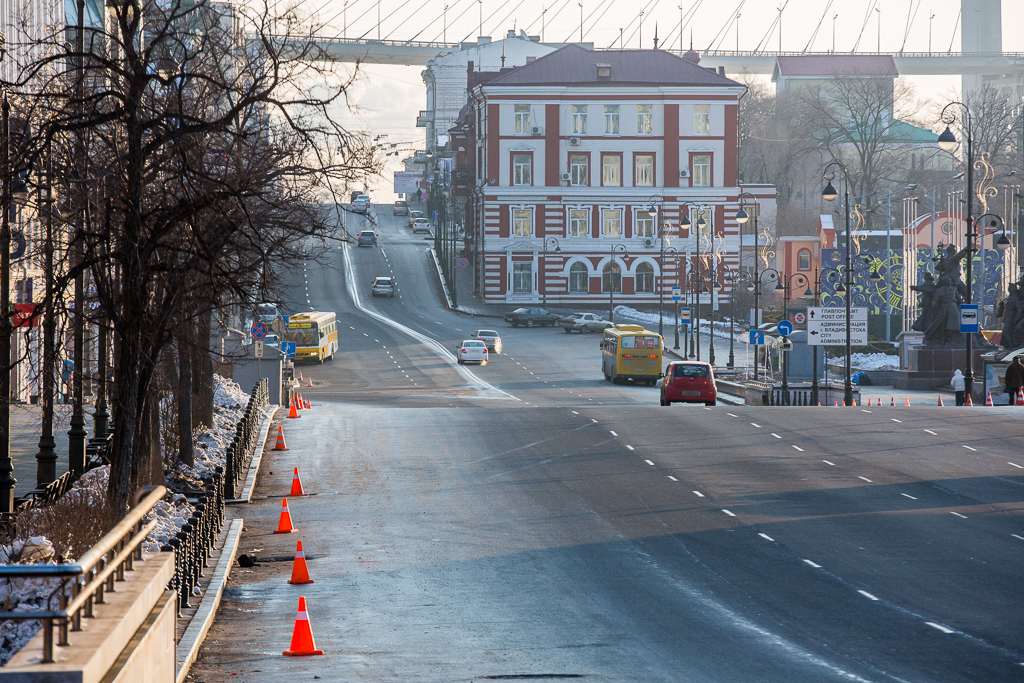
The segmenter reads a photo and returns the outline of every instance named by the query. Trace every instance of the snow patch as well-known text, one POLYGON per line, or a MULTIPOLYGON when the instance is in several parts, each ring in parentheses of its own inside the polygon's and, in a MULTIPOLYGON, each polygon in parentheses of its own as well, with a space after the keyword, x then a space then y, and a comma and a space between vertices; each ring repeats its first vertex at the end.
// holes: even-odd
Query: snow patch
POLYGON ((899 357, 895 355, 890 355, 882 353, 862 354, 864 353, 855 353, 851 355, 851 364, 853 368, 863 370, 899 370, 899 357))

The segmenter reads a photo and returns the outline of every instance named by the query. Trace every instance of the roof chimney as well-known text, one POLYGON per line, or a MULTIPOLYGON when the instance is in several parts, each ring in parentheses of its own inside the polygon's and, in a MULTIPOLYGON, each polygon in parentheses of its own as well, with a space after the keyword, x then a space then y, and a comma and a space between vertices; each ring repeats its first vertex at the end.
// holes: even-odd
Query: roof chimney
POLYGON ((725 72, 725 67, 723 66, 718 66, 717 71, 718 75, 725 77, 726 73, 725 72))

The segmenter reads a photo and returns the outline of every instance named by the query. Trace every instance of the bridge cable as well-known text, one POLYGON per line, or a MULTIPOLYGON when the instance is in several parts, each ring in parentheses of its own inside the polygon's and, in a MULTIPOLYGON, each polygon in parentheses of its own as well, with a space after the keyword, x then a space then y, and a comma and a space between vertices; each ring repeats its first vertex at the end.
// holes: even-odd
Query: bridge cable
POLYGON ((913 15, 911 16, 911 5, 908 5, 908 20, 905 28, 904 39, 900 49, 900 53, 903 52, 914 22, 921 4, 921 0, 917 0, 917 7, 913 9, 913 15))
MULTIPOLYGON (((636 35, 641 26, 640 16, 636 16, 628 22, 625 28, 628 30, 635 20, 637 23, 637 27, 626 37, 625 42, 631 41, 633 36, 636 35)), ((643 7, 641 11, 645 14, 649 14, 648 9, 652 4, 656 4, 658 0, 651 0, 648 4, 643 7)), ((638 48, 642 50, 642 45, 638 48)))
MULTIPOLYGON (((552 4, 552 7, 546 8, 542 8, 542 14, 538 16, 535 20, 528 25, 525 29, 528 33, 539 22, 543 21, 546 29, 547 22, 544 16, 546 14, 546 10, 552 9, 557 2, 552 4)), ((567 1, 562 5, 563 10, 568 4, 569 0, 565 0, 567 1)), ((551 18, 553 19, 557 17, 557 13, 551 18)))
POLYGON ((829 0, 816 27, 811 36, 808 42, 805 46, 802 52, 805 53, 812 47, 822 25, 824 20, 828 14, 835 0, 829 0))
MULTIPOLYGON (((346 8, 343 7, 343 9, 332 16, 326 23, 330 23, 334 21, 341 16, 346 12, 346 8)), ((363 14, 358 16, 353 22, 354 23, 363 17, 367 13, 371 11, 375 8, 375 4, 371 3, 370 7, 363 14)), ((353 0, 355 1, 349 4, 352 5, 347 9, 350 9, 356 5, 360 0, 353 0)), ((330 0, 323 6, 326 7, 326 4, 330 4, 330 0)))
MULTIPOLYGON (((407 22, 415 17, 419 10, 411 12, 387 34, 383 37, 386 40, 390 39, 393 34, 407 22)), ((398 12, 413 0, 406 0, 402 4, 389 15, 389 17, 398 12)), ((428 25, 432 24, 437 21, 438 17, 436 17, 428 25)), ((420 35, 415 36, 405 42, 410 42, 420 35)), ((420 6, 420 10, 425 8, 426 4, 420 6)), ((441 18, 443 19, 443 14, 441 18)))
MULTIPOLYGON (((324 25, 330 24, 339 17, 343 15, 348 9, 352 9, 361 0, 353 0, 347 8, 343 7, 342 11, 338 12, 326 21, 321 23, 324 25)), ((328 0, 315 12, 318 14, 323 11, 335 1, 333 0, 328 0)))
MULTIPOLYGON (((572 4, 573 0, 566 0, 562 5, 555 13, 548 22, 544 23, 552 22, 568 7, 572 4)), ((569 41, 562 41, 565 42, 571 42, 569 41)))
MULTIPOLYGON (((681 47, 683 44, 684 32, 686 27, 692 20, 704 0, 699 0, 696 4, 692 5, 690 11, 689 9, 681 19, 679 26, 679 43, 681 47)), ((669 34, 668 40, 670 40, 675 32, 674 28, 669 34)), ((671 42, 666 43, 671 45, 671 42)), ((681 48, 679 53, 682 53, 681 48)))
MULTIPOLYGON (((452 26, 469 13, 476 5, 476 0, 469 0, 469 3, 463 11, 456 16, 448 26, 452 26)), ((431 22, 425 26, 410 40, 414 40, 435 22, 431 22)), ((440 32, 429 42, 436 42, 443 37, 444 30, 442 27, 442 32, 440 32)), ((453 10, 458 5, 461 0, 456 0, 456 2, 449 6, 449 10, 453 10)))
MULTIPOLYGON (((584 35, 588 34, 591 30, 592 32, 602 18, 611 10, 617 0, 612 0, 605 6, 605 0, 602 0, 592 13, 591 17, 592 17, 591 23, 589 28, 585 28, 584 35), (592 15, 600 9, 600 14, 595 17, 592 15)), ((614 46, 614 40, 612 44, 614 46)))
POLYGON ((769 26, 767 31, 755 49, 755 52, 759 51, 762 45, 766 44, 766 41, 768 41, 774 33, 776 26, 779 26, 781 32, 781 24, 782 14, 787 6, 788 6, 789 0, 787 0, 783 5, 773 21, 769 26))
POLYGON ((736 15, 739 13, 746 1, 747 0, 741 0, 739 4, 734 11, 730 13, 729 18, 725 25, 721 28, 718 34, 712 39, 708 49, 710 50, 712 45, 717 40, 719 41, 717 46, 713 49, 716 51, 720 49, 722 43, 728 36, 728 30, 737 20, 736 15))
MULTIPOLYGON (((511 0, 506 0, 502 4, 483 20, 483 23, 486 24, 500 11, 507 5, 508 5, 511 0)), ((471 36, 471 34, 465 37, 462 42, 467 41, 471 36)))
MULTIPOLYGON (((948 49, 947 54, 951 53, 953 44, 955 40, 957 28, 959 27, 960 22, 962 14, 962 7, 958 14, 956 22, 953 30, 953 34, 951 37, 951 41, 948 49)), ((961 49, 961 53, 963 52, 961 49)))
POLYGON ((851 49, 851 54, 856 52, 870 18, 870 13, 878 5, 878 0, 874 0, 868 5, 860 32, 852 50, 851 49))

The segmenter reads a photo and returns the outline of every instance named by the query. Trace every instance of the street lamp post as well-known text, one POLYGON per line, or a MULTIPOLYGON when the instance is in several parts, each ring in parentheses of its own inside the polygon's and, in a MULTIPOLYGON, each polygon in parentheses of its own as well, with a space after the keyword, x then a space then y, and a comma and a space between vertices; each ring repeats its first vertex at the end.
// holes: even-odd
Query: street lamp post
POLYGON ((823 177, 827 183, 822 193, 822 198, 826 201, 833 201, 839 196, 831 181, 836 177, 836 172, 830 169, 836 167, 842 170, 844 177, 844 198, 845 232, 846 247, 845 260, 846 271, 845 276, 845 289, 848 293, 845 299, 845 318, 846 326, 845 351, 844 406, 853 406, 853 400, 851 354, 851 326, 852 310, 851 306, 852 294, 852 237, 850 227, 849 189, 849 173, 845 165, 837 160, 832 160, 824 169, 823 177))
MULTIPOLYGON (((760 276, 758 271, 759 253, 759 238, 757 225, 759 212, 756 197, 748 192, 741 192, 738 197, 740 205, 735 217, 739 225, 740 243, 742 248, 742 226, 751 218, 744 208, 746 204, 745 197, 753 199, 754 213, 753 233, 754 239, 754 273, 753 278, 748 285, 748 291, 752 291, 754 295, 754 315, 753 328, 758 329, 760 322, 759 300, 760 294, 760 276)), ((759 365, 757 357, 757 351, 755 347, 755 380, 759 379, 759 365)))
POLYGON ((544 240, 543 247, 543 256, 541 268, 542 276, 542 305, 546 307, 546 261, 549 244, 554 244, 554 253, 558 254, 561 252, 558 240, 554 237, 549 237, 544 240))
MULTIPOLYGON (((671 253, 673 256, 672 261, 676 270, 675 277, 676 287, 679 287, 679 259, 678 250, 672 246, 663 249, 661 257, 662 261, 661 267, 662 273, 662 277, 664 277, 664 257, 665 253, 671 253)), ((679 350, 679 303, 673 296, 674 320, 674 349, 679 350)))
MULTIPOLYGON (((0 200, 2 215, 0 219, 0 363, 9 367, 11 356, 10 278, 10 251, 11 239, 10 220, 11 196, 9 103, 5 94, 2 104, 2 161, 2 196, 0 200)), ((13 474, 13 463, 10 447, 10 368, 0 371, 0 448, 0 513, 12 513, 14 509, 14 489, 17 482, 13 474)))
POLYGON ((732 275, 727 273, 725 277, 726 282, 730 284, 731 303, 730 314, 730 340, 729 359, 727 363, 727 368, 732 369, 735 367, 734 345, 735 331, 735 290, 736 279, 732 275))
MULTIPOLYGON (((616 285, 614 274, 614 268, 616 267, 615 254, 620 251, 624 257, 628 257, 628 252, 626 246, 622 244, 614 244, 610 246, 610 260, 608 266, 608 281, 607 281, 609 292, 609 321, 614 324, 614 293, 616 285)), ((621 286, 621 269, 619 283, 621 286)))

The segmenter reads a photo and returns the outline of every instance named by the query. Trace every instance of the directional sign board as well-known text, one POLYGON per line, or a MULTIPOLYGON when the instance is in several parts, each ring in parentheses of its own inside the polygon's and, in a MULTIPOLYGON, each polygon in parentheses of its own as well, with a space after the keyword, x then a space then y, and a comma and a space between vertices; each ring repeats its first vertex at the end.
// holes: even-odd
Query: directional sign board
MULTIPOLYGON (((820 345, 831 346, 845 345, 847 332, 846 323, 846 309, 842 307, 818 307, 807 309, 808 320, 807 324, 808 344, 814 346, 820 345)), ((852 346, 862 346, 867 344, 868 336, 867 308, 851 308, 851 321, 850 338, 852 346)))
POLYGON ((295 342, 280 342, 279 348, 283 356, 287 358, 295 358, 295 350, 296 346, 295 342))
POLYGON ((960 332, 965 334, 978 333, 980 330, 979 305, 975 304, 960 304, 960 332))
POLYGON ((749 330, 749 344, 754 345, 765 345, 765 334, 763 330, 749 330))
POLYGON ((793 323, 788 320, 783 320, 778 323, 777 328, 778 333, 783 336, 787 337, 792 334, 793 330, 793 323))
POLYGON ((254 356, 257 358, 264 358, 264 341, 261 339, 256 339, 254 343, 254 356))
POLYGON ((680 322, 685 324, 689 324, 691 317, 691 307, 680 307, 680 322))
POLYGON ((251 336, 255 339, 261 339, 265 338, 268 332, 267 324, 258 321, 253 323, 250 330, 251 336))
POLYGON ((681 287, 672 287, 672 298, 675 302, 681 300, 682 296, 682 291, 681 287))

